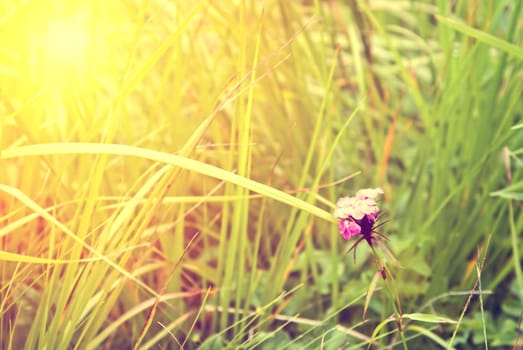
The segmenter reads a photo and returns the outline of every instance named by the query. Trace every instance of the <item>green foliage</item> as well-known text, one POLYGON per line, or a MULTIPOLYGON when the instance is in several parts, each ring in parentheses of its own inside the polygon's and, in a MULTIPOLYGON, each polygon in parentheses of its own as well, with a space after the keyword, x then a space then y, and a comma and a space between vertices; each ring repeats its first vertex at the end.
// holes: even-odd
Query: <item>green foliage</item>
POLYGON ((17 2, 1 0, 0 51, 0 348, 94 349, 98 348, 271 349, 399 347, 422 348, 512 347, 523 340, 520 321, 523 304, 522 245, 523 63, 523 1, 428 1, 167 1, 17 2), (346 253, 352 243, 341 240, 332 212, 337 198, 369 186, 385 189, 379 232, 391 239, 387 244, 401 266, 377 252, 388 264, 379 265, 372 250, 363 243, 354 258, 346 253), (64 47, 61 54, 49 51, 50 33, 64 19, 80 25, 69 32, 87 28, 87 46, 64 47))

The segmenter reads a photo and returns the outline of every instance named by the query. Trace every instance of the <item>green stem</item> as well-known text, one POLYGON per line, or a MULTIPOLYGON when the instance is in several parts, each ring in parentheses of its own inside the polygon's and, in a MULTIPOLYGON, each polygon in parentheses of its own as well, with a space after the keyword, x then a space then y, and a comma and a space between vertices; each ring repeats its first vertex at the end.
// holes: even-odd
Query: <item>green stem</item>
POLYGON ((389 270, 386 266, 386 260, 379 255, 376 250, 374 246, 371 246, 372 252, 374 256, 379 263, 382 276, 385 275, 384 280, 387 292, 389 293, 390 300, 392 304, 396 318, 398 322, 398 329, 402 342, 404 350, 408 348, 403 330, 402 321, 402 313, 400 304, 399 300, 399 296, 395 287, 394 280, 392 279, 392 275, 389 270))

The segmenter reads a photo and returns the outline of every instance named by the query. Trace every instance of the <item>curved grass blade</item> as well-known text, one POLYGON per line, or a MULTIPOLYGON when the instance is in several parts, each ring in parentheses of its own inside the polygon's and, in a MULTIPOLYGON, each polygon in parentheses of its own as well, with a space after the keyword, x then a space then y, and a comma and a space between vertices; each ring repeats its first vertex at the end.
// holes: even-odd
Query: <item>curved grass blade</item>
POLYGON ((286 204, 297 208, 317 217, 333 223, 337 223, 335 217, 330 213, 313 205, 274 188, 247 178, 237 175, 229 171, 192 159, 169 153, 127 145, 117 144, 83 143, 48 143, 17 147, 4 150, 0 155, 0 159, 8 159, 33 156, 66 155, 76 155, 80 154, 91 155, 97 155, 102 154, 124 156, 132 156, 168 164, 192 171, 238 185, 252 191, 286 204))

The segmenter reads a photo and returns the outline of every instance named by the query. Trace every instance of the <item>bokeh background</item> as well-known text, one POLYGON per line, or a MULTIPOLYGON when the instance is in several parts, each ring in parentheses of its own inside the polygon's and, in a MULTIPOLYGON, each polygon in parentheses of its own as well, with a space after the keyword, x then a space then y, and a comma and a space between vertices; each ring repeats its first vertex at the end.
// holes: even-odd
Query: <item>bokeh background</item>
POLYGON ((97 349, 168 349, 437 348, 517 348, 522 345, 521 323, 523 307, 521 180, 523 88, 522 1, 357 0, 337 1, 157 0, 103 1, 4 0, 0 4, 0 348, 97 349), (338 197, 381 186, 379 232, 389 238, 387 245, 400 266, 379 248, 376 255, 364 243, 358 247, 356 259, 346 254, 352 243, 342 240, 332 213, 338 197), (389 271, 386 281, 376 277, 383 262, 389 271))

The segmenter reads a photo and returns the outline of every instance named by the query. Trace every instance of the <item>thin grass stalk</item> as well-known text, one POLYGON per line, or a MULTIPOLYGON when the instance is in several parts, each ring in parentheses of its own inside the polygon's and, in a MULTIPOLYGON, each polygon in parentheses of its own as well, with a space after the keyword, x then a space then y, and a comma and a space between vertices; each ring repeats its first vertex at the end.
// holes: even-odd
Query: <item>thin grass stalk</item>
MULTIPOLYGON (((274 278, 278 282, 276 290, 280 290, 285 283, 283 269, 288 269, 290 260, 288 252, 292 251, 298 240, 301 233, 305 228, 307 217, 302 212, 298 212, 296 208, 292 208, 291 218, 297 217, 294 221, 290 220, 287 225, 286 231, 292 233, 284 238, 278 247, 276 254, 279 267, 275 269, 276 274, 274 278)), ((326 119, 325 114, 326 109, 330 101, 330 92, 332 88, 332 82, 336 64, 335 59, 325 83, 325 94, 320 107, 313 130, 309 145, 308 145, 306 157, 304 161, 300 179, 298 183, 298 188, 303 188, 308 177, 312 162, 319 140, 320 134, 324 120, 326 119)), ((320 180, 322 174, 321 170, 313 180, 315 184, 311 188, 316 188, 320 180)), ((315 199, 312 191, 308 196, 307 201, 311 202, 315 199)))

